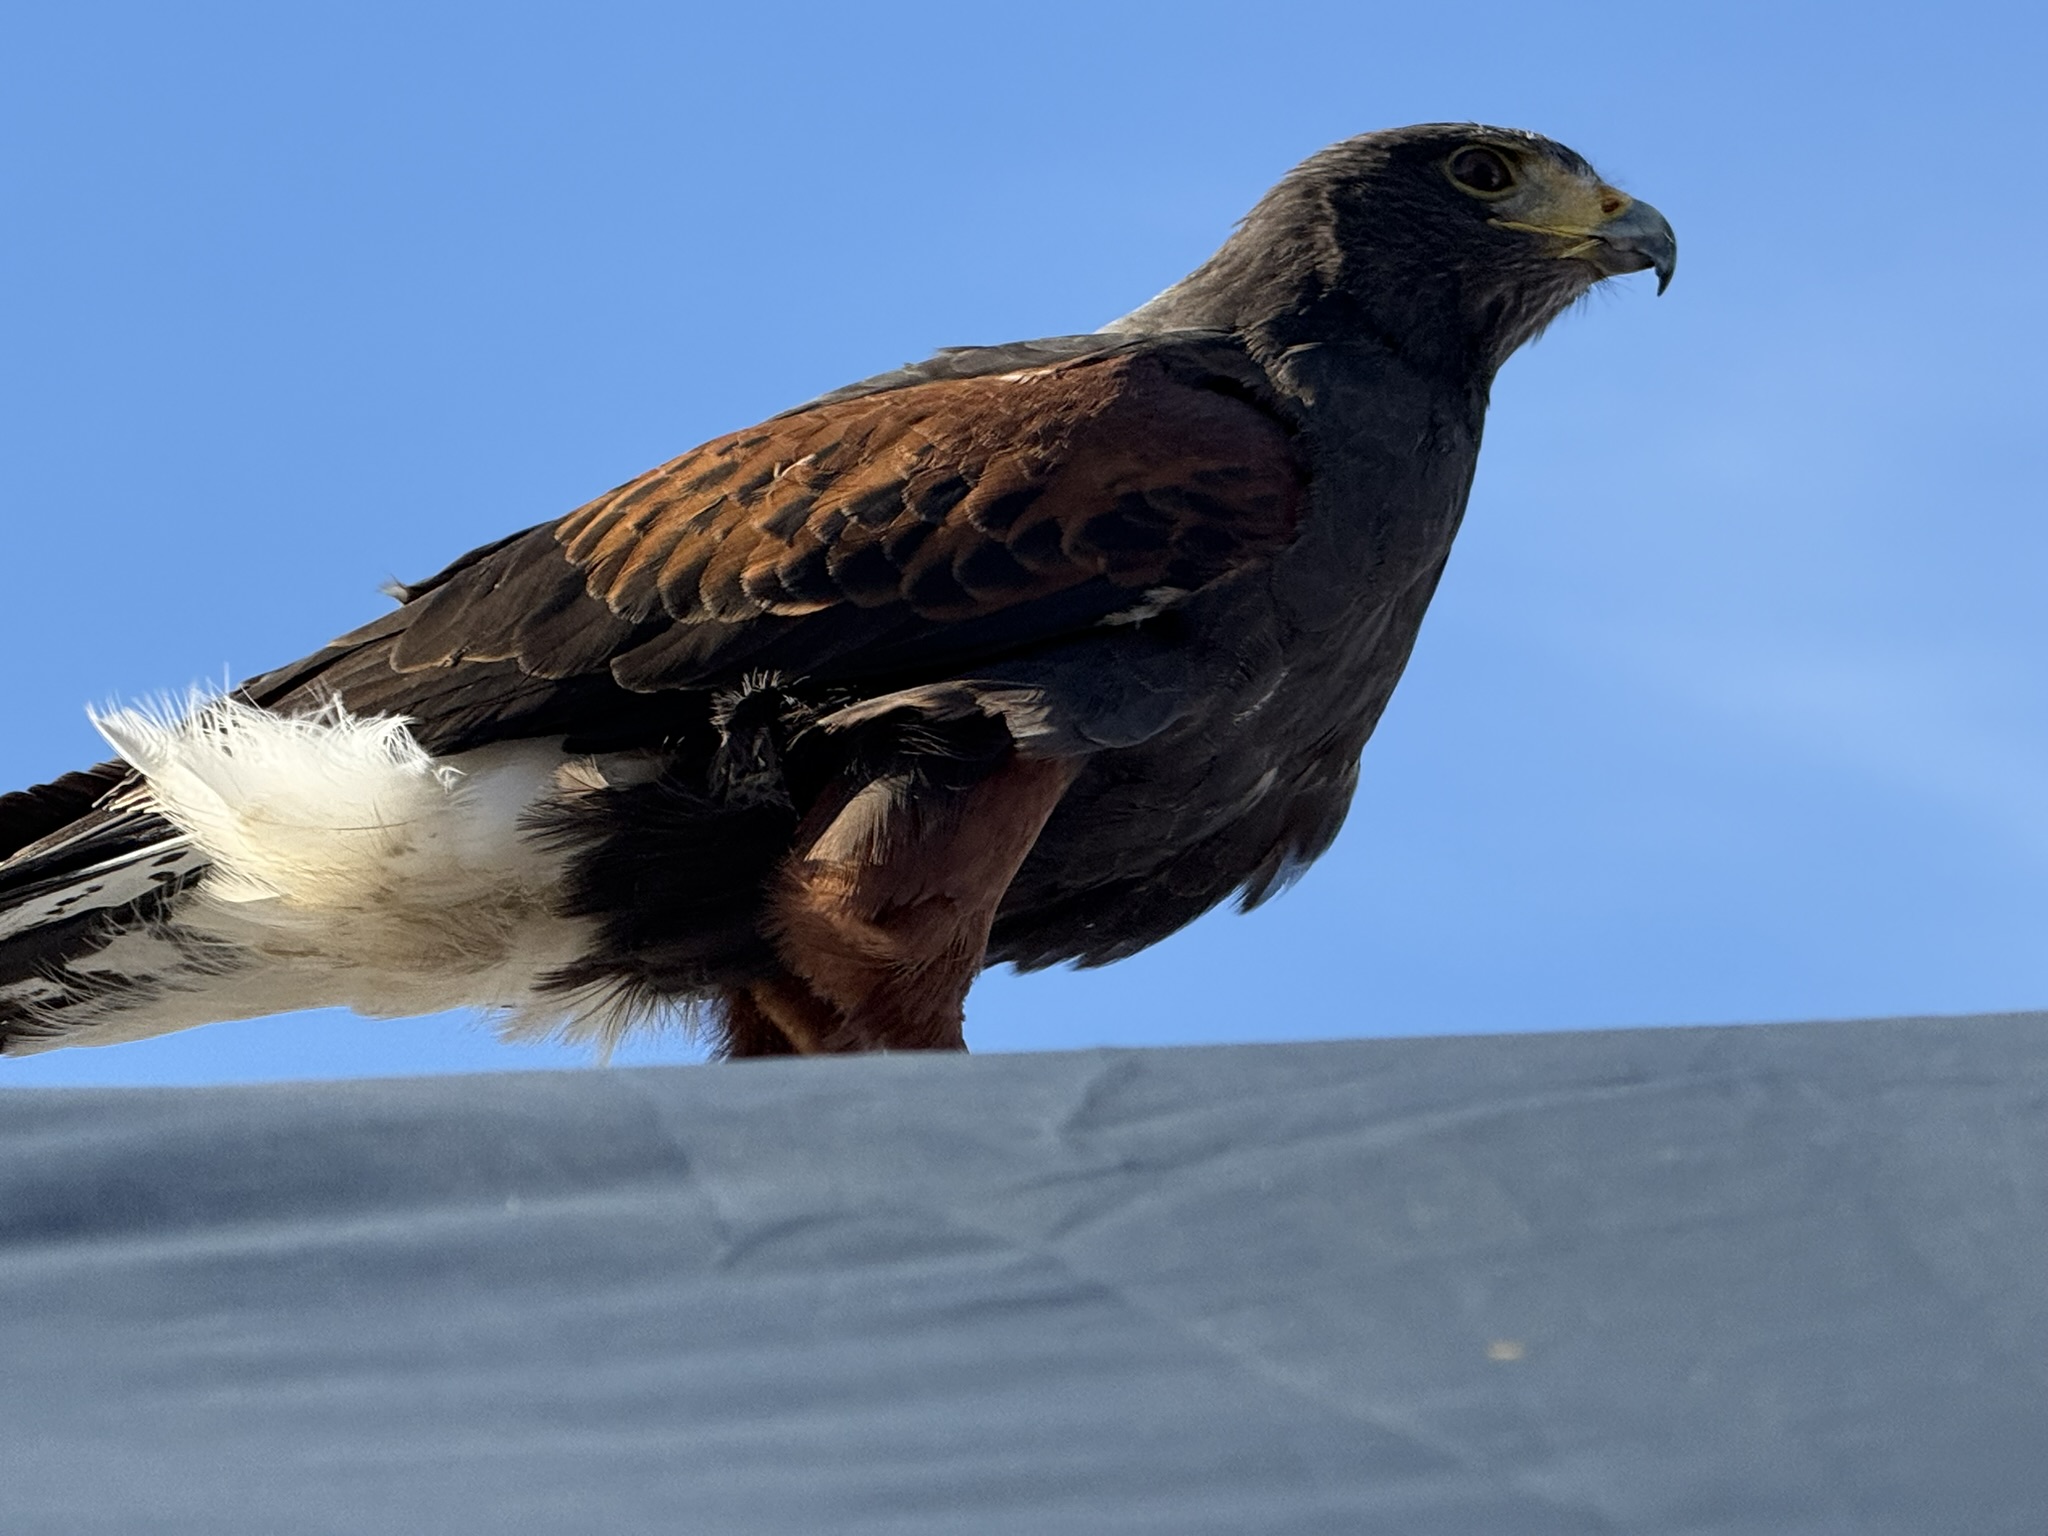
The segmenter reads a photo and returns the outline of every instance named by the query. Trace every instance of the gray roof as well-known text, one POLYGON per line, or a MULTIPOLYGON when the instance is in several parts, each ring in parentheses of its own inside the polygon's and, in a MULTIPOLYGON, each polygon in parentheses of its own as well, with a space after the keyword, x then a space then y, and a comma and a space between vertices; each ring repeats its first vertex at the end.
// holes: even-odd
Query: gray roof
POLYGON ((905 1058, 166 1091, 21 1091, 0 1100, 0 1523, 13 1536, 35 1533, 966 1533, 1515 1533, 2014 1533, 2048 1531, 2048 1017, 2010 1017, 971 1058, 905 1058))

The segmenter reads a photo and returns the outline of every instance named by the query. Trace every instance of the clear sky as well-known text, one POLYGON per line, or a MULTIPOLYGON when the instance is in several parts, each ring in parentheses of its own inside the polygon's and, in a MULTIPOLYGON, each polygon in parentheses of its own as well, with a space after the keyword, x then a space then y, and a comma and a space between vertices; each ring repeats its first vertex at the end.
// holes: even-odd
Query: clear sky
MULTIPOLYGON (((1524 4, 871 4, 853 6, 17 5, 0 31, 0 314, 1 784, 14 788, 102 756, 82 706, 260 671, 382 611, 381 579, 422 576, 483 539, 551 517, 701 440, 937 346, 1092 329, 1183 275, 1287 166, 1334 138, 1407 121, 1472 118, 1550 133, 1671 217, 1683 260, 1664 300, 1644 276, 1609 284, 1503 373, 1467 524, 1338 846, 1295 890, 1249 918, 1218 913, 1138 959, 1103 972, 986 976, 970 1002, 969 1041, 983 1050, 2048 1007, 2048 536, 2039 359, 2048 340, 2048 149, 2038 129, 2048 27, 2036 6, 1666 6, 1584 13, 1524 4)), ((566 1065, 573 1053, 497 1046, 472 1020, 364 1021, 323 1013, 0 1064, 0 1083, 169 1082, 566 1065)), ((689 1059, 675 1039, 627 1059, 689 1059)))

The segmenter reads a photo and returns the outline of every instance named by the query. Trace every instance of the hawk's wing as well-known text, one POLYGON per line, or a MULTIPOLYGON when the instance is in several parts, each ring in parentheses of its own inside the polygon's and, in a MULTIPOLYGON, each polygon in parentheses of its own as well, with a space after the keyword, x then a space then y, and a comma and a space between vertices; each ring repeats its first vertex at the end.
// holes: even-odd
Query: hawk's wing
POLYGON ((408 593, 404 606, 300 663, 251 682, 247 693, 273 708, 336 695, 358 713, 404 713, 434 751, 452 750, 507 736, 583 730, 607 714, 632 718, 664 690, 718 688, 757 670, 869 692, 1007 657, 1173 599, 1266 560, 1292 540, 1306 503, 1306 464, 1262 374, 1232 341, 1187 335, 1132 344, 1106 337, 1087 355, 998 372, 969 372, 960 354, 840 393, 693 450, 568 515, 476 551, 408 593))

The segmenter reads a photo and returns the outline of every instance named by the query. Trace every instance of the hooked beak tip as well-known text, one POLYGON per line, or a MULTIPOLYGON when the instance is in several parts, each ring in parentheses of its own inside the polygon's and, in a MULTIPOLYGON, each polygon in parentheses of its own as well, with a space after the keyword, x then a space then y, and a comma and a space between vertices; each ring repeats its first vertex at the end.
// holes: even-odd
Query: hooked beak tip
POLYGON ((1677 242, 1669 222, 1654 206, 1637 200, 1597 230, 1601 246, 1610 259, 1609 275, 1648 269, 1657 273, 1659 296, 1668 289, 1677 267, 1677 242))

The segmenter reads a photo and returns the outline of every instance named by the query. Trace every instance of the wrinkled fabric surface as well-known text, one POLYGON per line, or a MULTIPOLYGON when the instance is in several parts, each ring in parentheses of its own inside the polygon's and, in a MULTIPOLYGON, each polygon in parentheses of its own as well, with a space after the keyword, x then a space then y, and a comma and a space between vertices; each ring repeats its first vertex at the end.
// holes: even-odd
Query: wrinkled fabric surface
POLYGON ((2048 1530, 2048 1016, 964 1058, 900 1058, 165 1091, 19 1091, 0 1101, 0 1530, 31 1533, 929 1533, 933 1536, 1656 1533, 2037 1536, 2048 1530))

